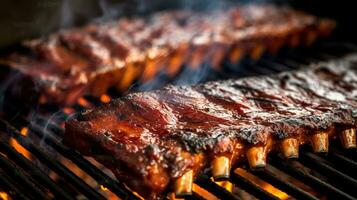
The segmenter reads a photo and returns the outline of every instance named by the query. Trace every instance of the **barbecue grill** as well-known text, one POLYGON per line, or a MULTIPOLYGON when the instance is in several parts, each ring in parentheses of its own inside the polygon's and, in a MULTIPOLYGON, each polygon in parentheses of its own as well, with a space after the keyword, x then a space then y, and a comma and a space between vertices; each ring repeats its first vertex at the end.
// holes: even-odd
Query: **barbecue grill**
MULTIPOLYGON (((0 114, 0 198, 5 199, 142 199, 137 193, 129 189, 124 183, 117 181, 111 172, 95 160, 84 156, 72 149, 62 144, 64 121, 72 117, 74 113, 105 103, 114 98, 120 97, 122 93, 110 90, 107 94, 100 97, 86 96, 80 98, 75 105, 63 108, 57 105, 46 103, 39 105, 27 107, 11 97, 2 96, 3 109, 0 114)), ((210 177, 210 172, 197 178, 194 185, 193 194, 185 199, 357 199, 357 177, 354 173, 357 169, 357 153, 355 149, 343 149, 336 141, 332 143, 328 154, 314 154, 309 146, 304 146, 300 151, 300 158, 291 160, 284 160, 278 155, 271 157, 266 168, 252 171, 245 163, 233 167, 229 181, 215 182, 210 177)), ((197 80, 193 80, 188 77, 180 77, 180 74, 174 79, 167 79, 160 74, 151 82, 144 84, 135 84, 128 91, 139 91, 160 88, 169 83, 175 84, 204 82, 214 80, 273 74, 284 71, 300 69, 306 67, 312 63, 342 58, 346 55, 356 53, 357 46, 350 42, 342 42, 337 37, 330 40, 320 42, 309 48, 303 47, 292 50, 283 49, 280 53, 274 56, 266 55, 259 60, 244 59, 237 64, 223 62, 221 70, 217 71, 204 66, 196 70, 184 68, 181 74, 187 75, 186 69, 191 74, 203 75, 197 80)), ((4 88, 0 92, 4 93, 9 88, 4 88)), ((8 72, 1 73, 0 77, 8 72)), ((175 198, 169 195, 168 199, 175 198)))

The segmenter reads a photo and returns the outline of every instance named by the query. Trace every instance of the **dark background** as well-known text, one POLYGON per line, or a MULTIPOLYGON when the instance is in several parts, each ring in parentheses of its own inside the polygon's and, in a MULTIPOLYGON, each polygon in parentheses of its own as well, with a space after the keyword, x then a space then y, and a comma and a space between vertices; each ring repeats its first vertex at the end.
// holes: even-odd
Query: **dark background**
POLYGON ((74 26, 78 26, 95 21, 106 21, 117 18, 124 15, 144 15, 153 11, 167 9, 179 8, 184 9, 202 9, 207 10, 219 7, 223 8, 231 6, 232 4, 252 2, 259 3, 264 3, 271 2, 279 4, 286 4, 296 8, 301 9, 319 16, 329 17, 338 20, 338 28, 335 33, 335 39, 352 41, 356 42, 356 32, 357 9, 352 0, 290 0, 223 0, 141 0, 15 0, 2 0, 0 3, 0 50, 17 43, 22 40, 45 35, 56 30, 74 26))

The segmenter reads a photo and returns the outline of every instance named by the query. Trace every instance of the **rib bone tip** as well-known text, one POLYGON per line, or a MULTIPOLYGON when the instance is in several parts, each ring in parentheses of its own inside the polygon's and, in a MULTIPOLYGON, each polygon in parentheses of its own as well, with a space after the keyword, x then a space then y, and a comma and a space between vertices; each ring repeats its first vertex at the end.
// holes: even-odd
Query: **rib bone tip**
POLYGON ((291 138, 286 138, 288 139, 284 139, 281 143, 282 152, 285 158, 288 159, 293 159, 298 158, 299 154, 299 143, 297 139, 291 138))
POLYGON ((354 128, 350 128, 352 129, 347 129, 343 131, 342 132, 340 136, 340 137, 343 147, 347 149, 356 148, 356 129, 354 128))
POLYGON ((216 157, 212 162, 211 168, 212 170, 212 175, 215 181, 221 181, 226 180, 229 178, 230 174, 230 161, 228 157, 224 156, 219 156, 221 157, 216 157))
POLYGON ((260 168, 262 168, 266 166, 266 155, 264 149, 264 147, 251 147, 251 148, 247 150, 247 156, 248 162, 251 168, 255 169, 260 168))
POLYGON ((193 174, 193 171, 191 170, 187 172, 186 173, 176 180, 174 188, 175 192, 175 197, 178 198, 186 197, 187 196, 192 195, 193 174))
POLYGON ((329 146, 329 142, 328 133, 326 132, 319 132, 313 135, 312 136, 312 141, 311 139, 313 152, 318 153, 327 153, 328 151, 329 146))

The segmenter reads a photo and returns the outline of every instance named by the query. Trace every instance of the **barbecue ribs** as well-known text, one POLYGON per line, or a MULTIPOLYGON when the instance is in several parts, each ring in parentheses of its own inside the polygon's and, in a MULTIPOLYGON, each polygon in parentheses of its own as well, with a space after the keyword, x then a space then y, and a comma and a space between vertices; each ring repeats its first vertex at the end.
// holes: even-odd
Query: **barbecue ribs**
POLYGON ((115 87, 119 90, 126 90, 136 80, 149 81, 160 71, 164 71, 171 77, 178 73, 183 64, 196 69, 201 63, 209 63, 212 67, 217 68, 225 57, 235 64, 242 56, 247 55, 255 59, 259 58, 263 52, 274 53, 284 46, 294 47, 301 44, 310 44, 318 37, 327 36, 336 25, 332 20, 320 19, 304 13, 287 8, 267 5, 248 5, 224 11, 213 11, 209 13, 202 13, 186 11, 171 11, 154 14, 145 19, 140 17, 124 18, 113 22, 102 24, 92 24, 84 27, 59 32, 45 38, 25 42, 24 47, 29 50, 28 54, 21 54, 15 53, 4 59, 1 62, 32 78, 47 101, 62 104, 71 104, 79 97, 86 94, 101 95, 110 87, 115 87))
POLYGON ((92 110, 85 111, 67 122, 64 142, 86 155, 92 156, 113 171, 117 178, 145 197, 154 199, 173 186, 177 197, 190 193, 193 177, 211 167, 214 179, 221 180, 229 177, 230 167, 237 162, 247 159, 252 168, 264 167, 266 163, 266 156, 269 152, 278 151, 287 158, 297 158, 299 145, 307 143, 311 144, 314 152, 327 152, 329 138, 340 137, 344 146, 348 148, 356 148, 357 68, 357 56, 340 61, 318 64, 304 70, 282 73, 278 75, 212 82, 194 86, 169 86, 163 89, 149 92, 133 93, 92 110))

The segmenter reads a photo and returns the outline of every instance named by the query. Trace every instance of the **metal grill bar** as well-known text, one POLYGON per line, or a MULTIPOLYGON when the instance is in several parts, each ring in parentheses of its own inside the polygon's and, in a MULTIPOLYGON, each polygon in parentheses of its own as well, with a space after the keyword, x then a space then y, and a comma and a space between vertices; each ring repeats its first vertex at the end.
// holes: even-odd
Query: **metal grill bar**
POLYGON ((253 174, 265 181, 273 185, 279 189, 286 192, 290 195, 298 199, 314 200, 318 200, 319 199, 315 197, 309 193, 286 181, 282 180, 273 173, 270 168, 272 167, 271 165, 267 165, 264 171, 263 170, 259 171, 252 171, 253 174))
POLYGON ((199 185, 201 187, 207 190, 217 197, 221 199, 233 200, 237 200, 241 199, 237 197, 233 195, 233 194, 222 187, 213 182, 207 177, 202 176, 198 178, 195 181, 195 183, 199 185))
POLYGON ((0 120, 0 125, 1 129, 5 132, 7 131, 11 134, 14 135, 16 140, 24 147, 41 161, 61 176, 66 178, 68 181, 68 183, 75 185, 80 191, 91 199, 103 199, 105 198, 87 184, 80 179, 55 159, 51 158, 45 153, 42 151, 35 145, 26 138, 19 133, 16 129, 7 122, 3 120, 0 120))
POLYGON ((192 192, 192 195, 188 197, 184 198, 186 199, 191 200, 205 200, 205 198, 201 196, 197 193, 196 192, 192 192))
POLYGON ((302 165, 297 161, 295 160, 290 160, 285 161, 278 157, 274 157, 274 159, 271 159, 270 162, 273 166, 287 173, 309 185, 314 188, 318 189, 321 191, 325 192, 334 197, 340 199, 347 199, 351 200, 356 199, 331 185, 332 184, 327 183, 320 179, 298 168, 300 167, 297 167, 302 165))
POLYGON ((276 200, 280 199, 278 198, 264 190, 250 181, 246 179, 240 175, 234 172, 234 169, 231 173, 231 177, 230 178, 231 182, 232 182, 236 184, 249 193, 260 199, 271 200, 276 200))
POLYGON ((25 197, 24 191, 20 189, 20 187, 16 186, 19 184, 14 183, 11 178, 8 177, 7 173, 5 173, 0 167, 0 184, 1 188, 5 189, 12 198, 15 199, 29 200, 31 198, 26 196, 25 197))
POLYGON ((31 131, 32 131, 40 137, 45 139, 42 140, 47 144, 52 147, 62 155, 69 159, 84 171, 94 178, 99 184, 103 185, 109 189, 120 197, 125 198, 129 197, 132 199, 139 199, 137 196, 133 195, 131 191, 130 191, 122 184, 116 181, 108 176, 87 160, 78 153, 67 147, 63 145, 55 139, 49 134, 45 135, 42 130, 42 127, 36 124, 31 124, 29 127, 31 131))
POLYGON ((301 154, 301 159, 305 165, 318 170, 326 176, 330 178, 331 181, 330 181, 332 185, 334 185, 340 189, 345 191, 352 195, 353 196, 357 196, 357 190, 356 192, 357 185, 357 181, 341 172, 332 167, 333 165, 325 160, 314 154, 310 152, 304 151, 301 154))
POLYGON ((16 179, 18 183, 20 182, 25 188, 29 188, 25 191, 27 191, 27 193, 34 197, 36 199, 50 199, 46 194, 46 193, 40 190, 38 184, 31 177, 24 173, 24 171, 17 166, 12 163, 7 158, 0 154, 0 165, 3 170, 6 171, 7 174, 14 179, 16 179))
POLYGON ((0 141, 0 151, 7 155, 11 160, 16 161, 19 166, 23 166, 22 168, 26 169, 28 173, 38 181, 52 192, 61 199, 72 199, 69 194, 68 194, 63 190, 62 190, 60 186, 55 183, 37 167, 27 159, 16 151, 16 150, 7 144, 3 142, 0 141))

